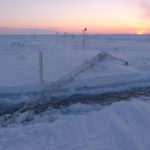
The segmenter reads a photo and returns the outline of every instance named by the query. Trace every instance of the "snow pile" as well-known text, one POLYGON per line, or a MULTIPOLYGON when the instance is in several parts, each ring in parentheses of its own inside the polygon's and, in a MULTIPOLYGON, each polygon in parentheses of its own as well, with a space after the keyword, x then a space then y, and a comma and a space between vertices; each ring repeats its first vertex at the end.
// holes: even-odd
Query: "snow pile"
POLYGON ((0 150, 20 150, 20 148, 23 150, 34 150, 32 149, 40 150, 42 149, 45 150, 100 150, 150 150, 150 141, 149 143, 150 135, 150 105, 149 98, 140 98, 140 100, 134 100, 127 102, 123 102, 113 103, 111 106, 102 108, 98 106, 91 106, 78 104, 74 105, 67 109, 56 113, 53 112, 53 115, 46 114, 43 120, 36 121, 27 125, 23 125, 19 124, 12 128, 4 128, 0 130, 0 150))

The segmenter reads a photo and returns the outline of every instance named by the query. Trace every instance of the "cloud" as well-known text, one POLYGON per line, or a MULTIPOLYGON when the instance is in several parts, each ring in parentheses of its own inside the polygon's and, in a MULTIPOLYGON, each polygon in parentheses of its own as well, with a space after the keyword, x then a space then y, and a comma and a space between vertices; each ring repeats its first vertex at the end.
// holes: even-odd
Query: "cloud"
POLYGON ((140 6, 143 12, 143 17, 146 19, 150 19, 150 2, 148 2, 145 0, 140 0, 139 3, 140 6))

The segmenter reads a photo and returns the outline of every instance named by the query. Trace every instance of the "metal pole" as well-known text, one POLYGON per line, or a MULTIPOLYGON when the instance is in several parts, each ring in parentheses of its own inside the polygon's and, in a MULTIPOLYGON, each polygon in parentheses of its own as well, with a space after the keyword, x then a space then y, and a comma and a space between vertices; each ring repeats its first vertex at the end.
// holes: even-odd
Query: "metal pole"
POLYGON ((87 28, 84 28, 83 31, 83 49, 85 46, 85 33, 87 30, 87 28))
POLYGON ((42 85, 44 82, 43 68, 43 53, 41 52, 39 52, 39 71, 40 81, 42 85))
POLYGON ((85 30, 83 30, 83 47, 84 49, 85 41, 85 30))

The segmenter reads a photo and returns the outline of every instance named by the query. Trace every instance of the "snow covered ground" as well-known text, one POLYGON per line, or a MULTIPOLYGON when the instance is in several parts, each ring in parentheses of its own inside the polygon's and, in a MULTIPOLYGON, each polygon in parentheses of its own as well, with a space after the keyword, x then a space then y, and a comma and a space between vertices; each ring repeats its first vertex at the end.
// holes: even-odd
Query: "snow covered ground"
MULTIPOLYGON (((71 35, 40 36, 36 35, 20 36, 0 36, 0 110, 7 106, 9 108, 23 102, 29 102, 28 93, 38 91, 69 73, 79 66, 95 57, 99 53, 103 51, 112 56, 105 59, 77 76, 60 90, 55 96, 66 96, 79 93, 84 94, 93 94, 118 91, 130 89, 138 87, 146 87, 150 85, 150 39, 150 35, 87 35, 86 40, 85 49, 82 48, 82 36, 76 35, 74 40, 71 35), (39 80, 39 64, 38 56, 41 50, 44 55, 44 79, 45 83, 42 86, 39 80)), ((77 104, 64 108, 58 110, 50 109, 43 113, 35 116, 33 120, 28 122, 22 123, 22 121, 27 114, 23 113, 19 117, 15 118, 16 124, 12 127, 0 128, 0 150, 50 150, 150 150, 150 97, 141 97, 130 101, 114 103, 108 106, 96 105, 89 105, 77 104)))
POLYGON ((132 99, 131 101, 114 103, 110 106, 92 105, 88 105, 78 104, 59 110, 48 111, 41 115, 35 117, 35 120, 26 124, 21 124, 19 123, 14 127, 0 129, 0 150, 34 150, 32 149, 41 150, 150 150, 150 141, 149 143, 150 136, 150 98, 142 97, 138 99, 132 99))
POLYGON ((150 43, 150 35, 87 35, 86 40, 85 49, 82 48, 82 36, 76 35, 73 40, 72 35, 56 35, 46 36, 30 35, 22 36, 13 35, 9 36, 7 35, 5 36, 0 36, 0 100, 1 104, 6 102, 6 98, 11 104, 27 101, 28 98, 24 97, 19 99, 20 100, 15 99, 15 101, 4 96, 3 95, 18 93, 26 93, 40 90, 41 89, 50 83, 59 79, 72 71, 80 65, 96 56, 96 55, 102 51, 106 52, 114 57, 114 58, 105 59, 103 62, 98 63, 93 67, 84 72, 76 77, 73 81, 62 88, 60 92, 55 94, 55 96, 63 96, 75 94, 80 93, 89 94, 102 93, 123 90, 138 87, 142 87, 149 86, 150 80, 149 74, 150 72, 150 49, 149 51, 150 43), (43 85, 40 84, 39 75, 39 51, 42 51, 44 55, 44 78, 45 84, 43 85), (129 62, 126 66, 124 61, 129 62))
POLYGON ((83 63, 87 60, 95 56, 97 52, 93 51, 88 51, 86 52, 81 49, 83 48, 77 49, 72 48, 72 41, 65 44, 63 40, 63 37, 47 36, 38 36, 37 39, 32 38, 32 36, 8 36, 8 39, 5 39, 7 36, 4 38, 2 35, 0 38, 1 39, 0 48, 0 65, 1 70, 0 75, 1 73, 0 80, 1 84, 0 87, 17 87, 33 85, 35 84, 37 86, 39 83, 39 51, 43 51, 44 59, 44 76, 45 82, 50 81, 54 81, 61 77, 63 77, 66 73, 71 72, 74 68, 83 63), (18 42, 22 44, 22 46, 18 46, 18 42), (6 43, 3 45, 4 41, 6 43))

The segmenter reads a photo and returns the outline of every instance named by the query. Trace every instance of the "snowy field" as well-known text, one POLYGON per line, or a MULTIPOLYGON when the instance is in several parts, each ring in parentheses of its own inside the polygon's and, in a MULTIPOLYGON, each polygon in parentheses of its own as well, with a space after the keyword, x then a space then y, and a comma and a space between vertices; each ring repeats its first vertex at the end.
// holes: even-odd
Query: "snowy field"
POLYGON ((32 149, 41 150, 150 150, 150 141, 149 143, 150 136, 150 98, 145 98, 143 97, 138 99, 133 99, 128 102, 122 102, 114 103, 110 106, 90 105, 84 105, 78 104, 59 110, 48 111, 43 114, 36 116, 34 121, 30 122, 27 124, 20 124, 18 119, 18 123, 13 127, 0 129, 0 150, 34 150, 32 149))
MULTIPOLYGON (((31 100, 31 95, 46 87, 57 83, 61 79, 75 70, 78 70, 78 66, 86 66, 82 64, 89 63, 92 66, 85 69, 72 79, 53 95, 58 97, 69 96, 76 94, 99 94, 129 90, 134 88, 149 87, 150 83, 150 35, 86 35, 85 47, 82 46, 82 36, 78 35, 73 36, 71 35, 61 35, 44 36, 32 35, 20 36, 10 35, 0 36, 0 110, 12 107, 31 100), (39 73, 39 52, 43 52, 44 76, 44 84, 40 84, 39 73), (94 61, 93 59, 102 54, 107 54, 101 61, 94 61)), ((26 112, 17 117, 14 124, 10 127, 0 129, 0 150, 61 150, 150 150, 150 97, 141 97, 127 101, 117 102, 110 105, 103 106, 99 104, 92 105, 79 104, 75 104, 65 108, 57 109, 50 109, 38 115, 34 115, 33 121, 23 122, 28 112, 26 112)))
POLYGON ((2 95, 5 95, 17 93, 17 94, 24 93, 31 93, 39 90, 46 86, 50 83, 56 81, 72 71, 79 66, 95 57, 99 53, 106 52, 113 57, 111 58, 107 58, 103 61, 96 64, 92 67, 81 73, 71 82, 63 87, 60 91, 55 94, 55 96, 63 96, 77 94, 81 93, 88 94, 104 93, 129 89, 138 87, 142 87, 149 86, 150 80, 149 74, 150 72, 149 66, 150 68, 150 35, 86 35, 85 47, 83 50, 82 41, 82 36, 76 35, 73 39, 72 35, 64 35, 42 36, 35 35, 17 36, 9 36, 0 36, 0 100, 1 104, 9 102, 13 104, 16 103, 20 103, 29 99, 25 95, 21 98, 13 100, 8 97, 2 95), (40 84, 39 73, 39 52, 42 51, 44 56, 44 84, 40 84), (126 61, 128 64, 124 65, 126 61))

